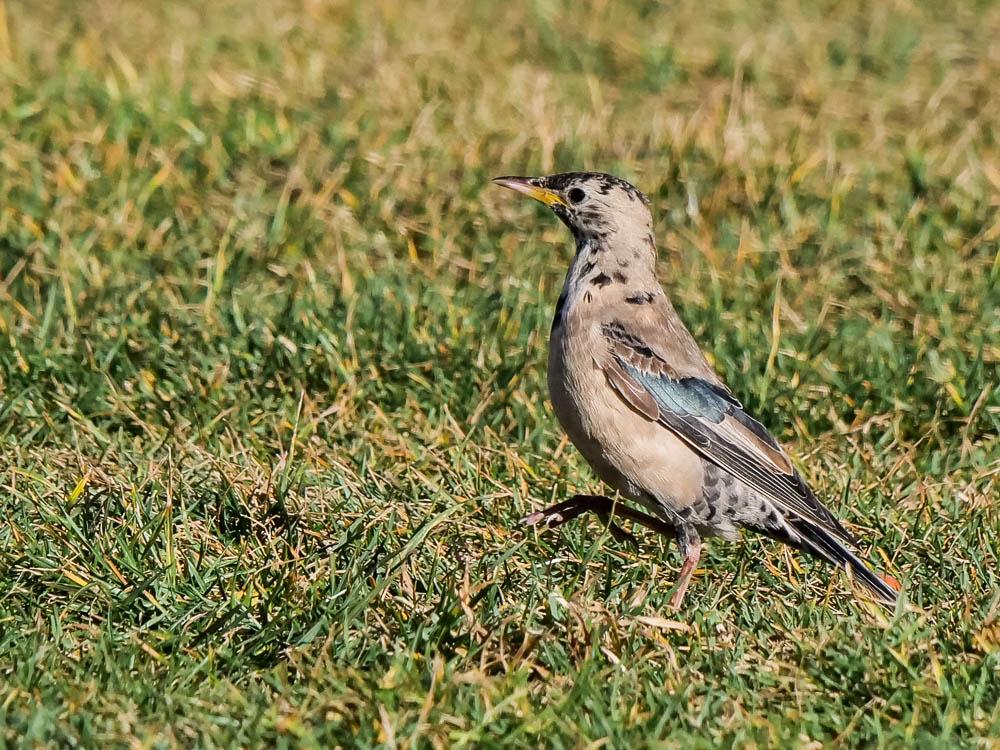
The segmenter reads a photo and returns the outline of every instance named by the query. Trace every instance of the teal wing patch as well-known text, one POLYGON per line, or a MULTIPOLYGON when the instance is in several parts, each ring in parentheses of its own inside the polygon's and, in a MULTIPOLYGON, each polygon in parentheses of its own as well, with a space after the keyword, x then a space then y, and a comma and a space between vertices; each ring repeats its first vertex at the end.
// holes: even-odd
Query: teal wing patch
POLYGON ((818 499, 793 467, 778 444, 762 424, 749 415, 738 400, 725 388, 697 377, 678 377, 672 367, 638 338, 626 332, 621 323, 603 329, 611 345, 610 353, 621 373, 610 382, 628 402, 636 403, 635 393, 642 393, 641 412, 668 428, 704 458, 736 477, 788 513, 826 528, 848 541, 854 540, 843 526, 818 499), (623 380, 628 388, 620 387, 623 380))
POLYGON ((645 373, 628 363, 622 363, 627 372, 644 386, 663 408, 680 413, 704 418, 716 424, 721 422, 725 415, 740 407, 740 403, 724 391, 700 379, 694 378, 687 378, 676 380, 645 373))

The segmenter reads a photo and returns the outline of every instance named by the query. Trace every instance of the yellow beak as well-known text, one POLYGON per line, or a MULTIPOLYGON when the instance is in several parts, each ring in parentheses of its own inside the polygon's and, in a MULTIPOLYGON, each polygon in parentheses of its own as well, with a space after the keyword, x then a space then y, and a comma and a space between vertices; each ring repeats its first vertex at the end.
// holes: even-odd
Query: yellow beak
POLYGON ((556 192, 537 185, 535 179, 517 176, 505 176, 493 178, 494 183, 526 195, 548 206, 559 205, 568 206, 565 200, 556 192))

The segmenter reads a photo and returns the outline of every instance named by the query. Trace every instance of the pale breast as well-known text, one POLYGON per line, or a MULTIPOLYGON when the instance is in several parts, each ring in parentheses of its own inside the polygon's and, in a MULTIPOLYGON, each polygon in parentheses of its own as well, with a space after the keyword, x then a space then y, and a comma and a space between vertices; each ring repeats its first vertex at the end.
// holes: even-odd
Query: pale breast
POLYGON ((569 319, 566 324, 554 330, 550 346, 548 379, 550 394, 556 415, 567 434, 601 479, 625 496, 647 505, 652 497, 660 503, 675 510, 691 506, 700 500, 703 476, 701 459, 668 430, 633 411, 611 388, 594 358, 603 342, 597 329, 580 321, 569 319))

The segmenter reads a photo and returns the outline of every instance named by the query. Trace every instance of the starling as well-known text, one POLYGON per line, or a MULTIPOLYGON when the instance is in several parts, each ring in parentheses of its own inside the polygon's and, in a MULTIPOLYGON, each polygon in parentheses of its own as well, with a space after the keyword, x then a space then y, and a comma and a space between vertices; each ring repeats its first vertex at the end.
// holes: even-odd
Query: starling
MULTIPOLYGON (((781 446, 757 420, 752 417, 711 368, 660 285, 655 274, 656 250, 648 198, 632 184, 608 174, 576 172, 542 177, 497 177, 494 182, 545 203, 570 230, 576 251, 557 302, 550 338, 548 385, 555 413, 567 434, 603 482, 623 497, 640 505, 645 513, 603 496, 580 495, 524 518, 526 524, 558 525, 591 510, 609 523, 612 516, 623 517, 676 538, 684 560, 670 604, 679 609, 701 554, 703 535, 735 539, 740 528, 750 529, 845 569, 878 601, 892 608, 897 598, 898 583, 875 572, 850 548, 858 543, 804 481, 781 446)), ((632 536, 612 524, 611 531, 621 539, 632 536)))

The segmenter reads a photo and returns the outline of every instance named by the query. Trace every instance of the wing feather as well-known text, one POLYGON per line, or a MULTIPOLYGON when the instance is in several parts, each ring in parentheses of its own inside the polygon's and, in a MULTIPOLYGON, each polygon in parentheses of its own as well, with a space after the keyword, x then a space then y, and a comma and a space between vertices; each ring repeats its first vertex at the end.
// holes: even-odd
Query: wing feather
POLYGON ((611 385, 627 403, 639 413, 669 429, 703 457, 739 479, 792 516, 825 528, 840 538, 853 542, 853 538, 808 487, 780 446, 763 425, 747 413, 738 399, 722 386, 699 377, 683 377, 653 348, 616 320, 601 329, 609 345, 608 356, 600 363, 611 385))

